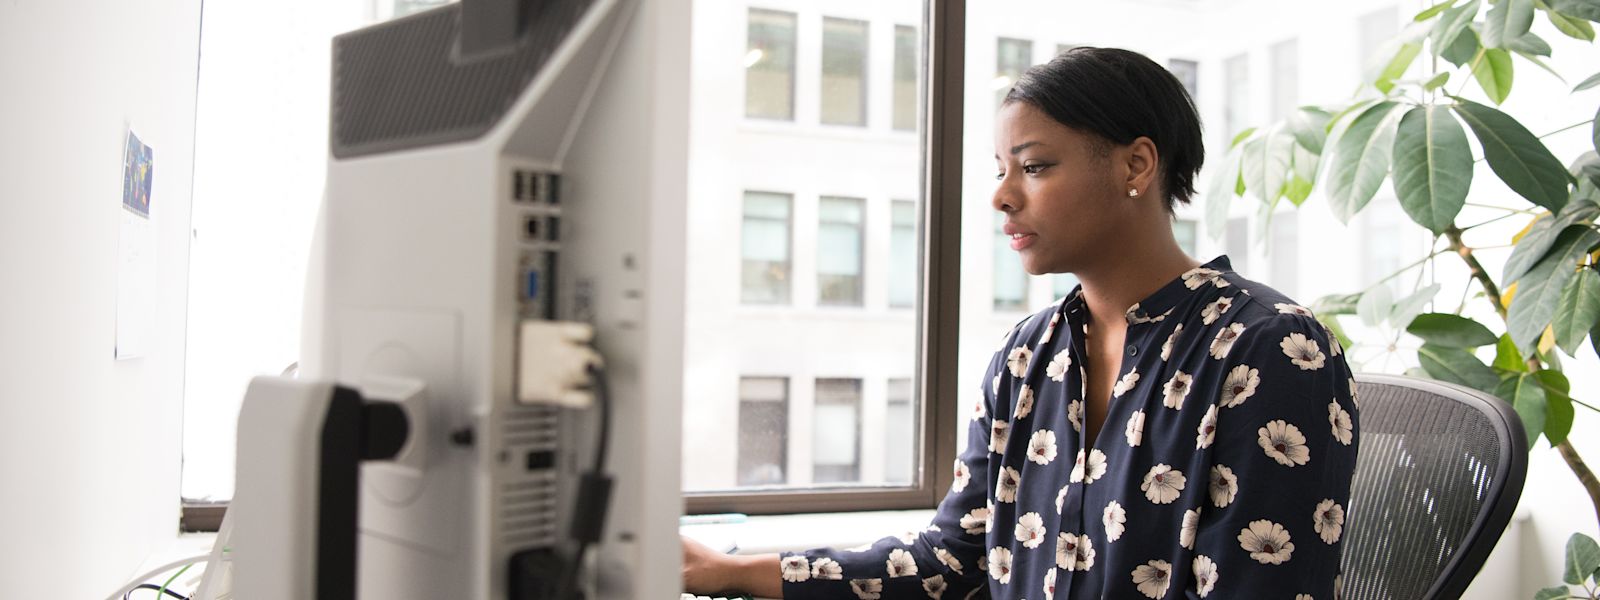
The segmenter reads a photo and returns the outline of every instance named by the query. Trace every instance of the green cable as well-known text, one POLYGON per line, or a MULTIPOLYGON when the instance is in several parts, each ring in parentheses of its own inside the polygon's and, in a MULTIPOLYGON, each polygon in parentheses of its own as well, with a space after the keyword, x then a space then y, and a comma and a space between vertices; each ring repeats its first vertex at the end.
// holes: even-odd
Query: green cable
POLYGON ((157 592, 157 598, 160 599, 165 597, 167 588, 185 572, 191 568, 196 563, 192 563, 185 566, 172 575, 161 587, 157 592))

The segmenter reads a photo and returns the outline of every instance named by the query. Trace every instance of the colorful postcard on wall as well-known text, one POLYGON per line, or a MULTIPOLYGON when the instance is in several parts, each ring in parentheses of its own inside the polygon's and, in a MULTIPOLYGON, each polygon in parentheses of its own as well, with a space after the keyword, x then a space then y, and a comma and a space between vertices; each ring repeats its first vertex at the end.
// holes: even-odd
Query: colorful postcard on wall
POLYGON ((122 168, 123 182, 120 216, 116 332, 114 346, 116 359, 137 358, 147 353, 155 318, 156 290, 156 275, 155 236, 152 226, 153 152, 130 128, 127 133, 122 168))

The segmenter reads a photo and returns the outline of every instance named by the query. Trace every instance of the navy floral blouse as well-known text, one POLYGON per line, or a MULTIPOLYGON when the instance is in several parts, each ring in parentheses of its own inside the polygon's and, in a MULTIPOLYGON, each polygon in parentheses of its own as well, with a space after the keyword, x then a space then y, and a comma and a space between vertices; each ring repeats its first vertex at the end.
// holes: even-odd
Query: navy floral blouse
POLYGON ((971 416, 968 445, 954 463, 954 483, 929 527, 848 550, 824 548, 781 556, 784 598, 937 599, 1233 598, 1303 600, 1339 598, 1342 535, 1359 434, 1355 384, 1336 339, 1307 310, 1266 286, 1241 278, 1222 256, 1174 280, 1127 311, 1126 349, 1103 429, 1092 448, 1083 445, 1087 307, 1079 290, 1014 327, 989 365, 981 400, 971 416))

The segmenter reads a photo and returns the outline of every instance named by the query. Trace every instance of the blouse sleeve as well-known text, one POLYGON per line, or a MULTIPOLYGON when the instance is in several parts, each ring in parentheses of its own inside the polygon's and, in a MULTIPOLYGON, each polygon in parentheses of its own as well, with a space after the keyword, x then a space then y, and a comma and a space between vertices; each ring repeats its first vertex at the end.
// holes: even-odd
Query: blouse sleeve
POLYGON ((983 563, 994 481, 989 470, 996 378, 1006 366, 1003 354, 998 352, 990 363, 982 383, 982 396, 970 414, 966 447, 954 462, 954 480, 926 530, 887 537, 865 546, 843 550, 822 548, 781 556, 784 599, 859 598, 865 600, 888 600, 941 598, 964 598, 987 583, 983 563))
POLYGON ((1279 314, 1236 332, 1235 345, 1223 356, 1224 378, 1217 400, 1204 418, 1197 445, 1210 443, 1209 497, 1200 503, 1197 516, 1185 515, 1185 526, 1195 522, 1193 563, 1173 568, 1188 571, 1186 597, 1335 599, 1342 580, 1339 570, 1346 507, 1357 454, 1358 426, 1351 373, 1336 342, 1314 318, 1300 314, 1279 314), (1206 425, 1214 427, 1214 439, 1207 440, 1206 425))

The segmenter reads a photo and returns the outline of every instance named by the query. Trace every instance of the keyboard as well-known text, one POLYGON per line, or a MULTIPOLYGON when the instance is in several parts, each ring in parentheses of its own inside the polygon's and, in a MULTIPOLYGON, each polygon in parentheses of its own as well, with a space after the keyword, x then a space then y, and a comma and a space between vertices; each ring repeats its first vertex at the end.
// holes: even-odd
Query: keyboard
POLYGON ((722 596, 705 596, 686 593, 682 593, 680 599, 681 600, 752 600, 751 596, 724 597, 722 596))

